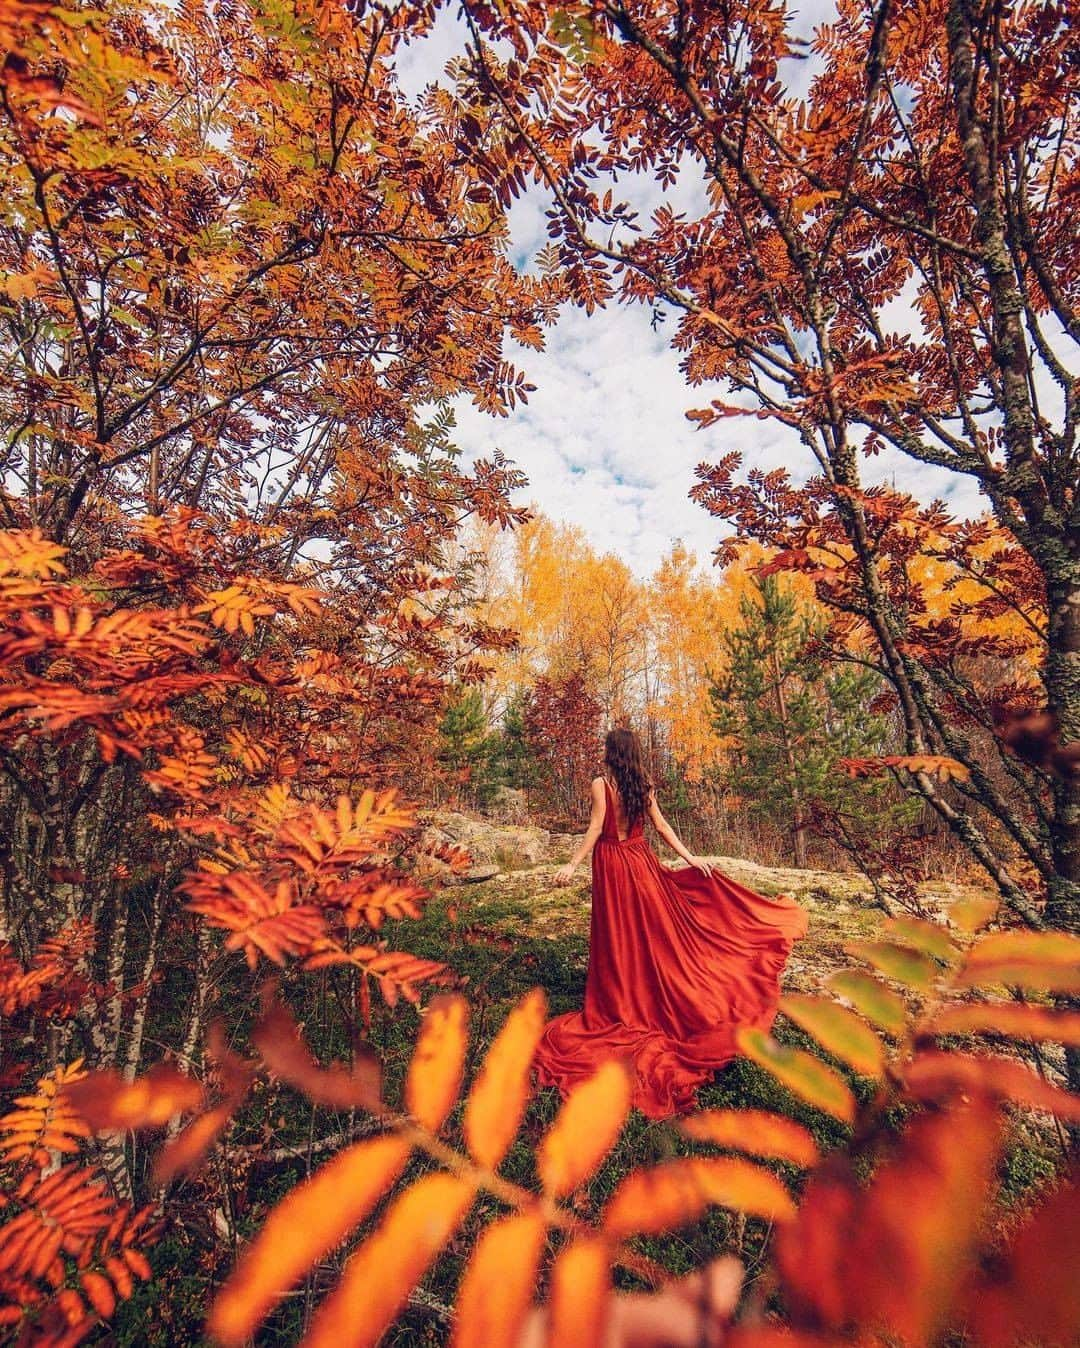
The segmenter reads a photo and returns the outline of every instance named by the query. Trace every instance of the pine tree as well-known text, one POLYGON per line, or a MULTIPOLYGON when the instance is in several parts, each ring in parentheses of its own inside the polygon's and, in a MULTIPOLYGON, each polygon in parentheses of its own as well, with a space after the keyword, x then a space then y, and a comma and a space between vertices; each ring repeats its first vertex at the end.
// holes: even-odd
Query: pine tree
POLYGON ((725 672, 711 681, 714 729, 733 740, 725 784, 747 799, 751 812, 780 825, 791 836, 795 865, 806 867, 808 837, 816 816, 842 814, 853 829, 884 826, 884 812, 896 826, 913 808, 910 802, 892 803, 882 782, 853 781, 838 765, 841 759, 887 752, 891 730, 885 717, 871 713, 870 704, 882 686, 873 671, 854 664, 828 668, 814 653, 814 643, 821 630, 821 618, 770 575, 758 578, 753 588, 740 602, 738 625, 726 631, 723 641, 725 672))
POLYGON ((490 731, 480 690, 476 687, 465 687, 457 691, 448 704, 439 727, 439 759, 450 775, 466 792, 474 805, 484 806, 490 803, 501 781, 497 759, 499 737, 490 731))

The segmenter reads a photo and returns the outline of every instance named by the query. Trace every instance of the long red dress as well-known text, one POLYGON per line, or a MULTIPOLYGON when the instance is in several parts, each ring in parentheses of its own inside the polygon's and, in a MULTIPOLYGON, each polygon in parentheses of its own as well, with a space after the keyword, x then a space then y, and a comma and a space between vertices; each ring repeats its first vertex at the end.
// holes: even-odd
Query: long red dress
POLYGON ((790 898, 767 899, 717 873, 708 877, 692 866, 672 872, 660 862, 648 844, 640 818, 622 840, 618 834, 614 795, 607 782, 603 830, 593 850, 590 949, 583 1010, 556 1017, 548 1026, 537 1053, 538 1084, 557 1086, 563 1094, 611 1057, 627 1060, 635 1075, 633 1102, 647 1116, 661 1118, 693 1108, 697 1088, 735 1056, 734 1032, 737 1026, 770 1027, 776 1013, 780 977, 794 941, 806 933, 807 916, 790 898))

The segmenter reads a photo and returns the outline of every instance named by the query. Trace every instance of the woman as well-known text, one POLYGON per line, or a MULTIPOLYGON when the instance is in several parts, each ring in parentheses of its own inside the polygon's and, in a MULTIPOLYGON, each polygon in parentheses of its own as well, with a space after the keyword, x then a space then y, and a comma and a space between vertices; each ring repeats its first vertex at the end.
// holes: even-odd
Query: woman
POLYGON ((590 953, 583 1010, 558 1017, 549 1024, 536 1056, 539 1085, 556 1085, 563 1094, 610 1058, 624 1058, 634 1073, 634 1105, 658 1119, 693 1107, 697 1088, 737 1053, 733 1034, 738 1026, 769 1027, 775 1015, 781 974, 793 942, 806 933, 807 916, 789 899, 768 900, 734 882, 688 851, 660 812, 635 733, 616 729, 606 736, 603 773, 592 781, 592 809, 588 829, 570 861, 555 874, 558 884, 569 883, 579 862, 593 848, 590 953), (646 815, 667 844, 688 863, 685 869, 669 871, 652 852, 643 832, 646 815))

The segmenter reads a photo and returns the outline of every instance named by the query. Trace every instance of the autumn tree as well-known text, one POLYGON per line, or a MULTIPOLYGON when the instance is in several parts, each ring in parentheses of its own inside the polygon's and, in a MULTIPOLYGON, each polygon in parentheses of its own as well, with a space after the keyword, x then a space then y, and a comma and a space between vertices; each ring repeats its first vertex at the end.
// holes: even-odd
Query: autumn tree
MULTIPOLYGON (((542 259, 587 310, 616 296, 679 314, 675 337, 689 382, 727 386, 696 417, 706 427, 751 414, 786 427, 814 477, 753 470, 739 481, 737 453, 702 471, 697 497, 738 532, 778 550, 786 566, 814 576, 820 599, 834 609, 836 640, 865 633, 893 690, 912 761, 947 759, 964 765, 949 796, 917 765, 908 781, 994 878, 1012 909, 1030 924, 1076 925, 1080 879, 1080 780, 1073 765, 1080 729, 1075 381, 1077 255, 1067 227, 1076 171, 1076 101, 1071 96, 1069 7, 884 0, 869 7, 844 0, 807 51, 792 34, 790 10, 781 2, 740 7, 606 0, 556 10, 539 2, 504 13, 465 3, 472 45, 459 96, 499 105, 505 135, 551 200, 551 242, 542 259), (985 700, 956 667, 961 611, 938 623, 924 615, 907 568, 926 533, 945 534, 958 561, 985 532, 865 480, 864 458, 885 451, 953 473, 982 491, 1009 541, 994 564, 977 568, 986 603, 1032 612, 1041 650, 1036 685, 985 700), (615 178, 646 173, 664 183, 698 172, 707 190, 702 211, 678 213, 663 203, 643 222, 615 178), (784 83, 781 63, 810 56, 810 89, 798 97, 784 83), (505 59, 494 39, 511 41, 515 55, 505 59), (911 313, 898 327, 896 304, 911 313)), ((1012 643, 983 641, 984 654, 1011 659, 1012 643)))
POLYGON ((585 674, 579 669, 560 679, 540 678, 529 692, 523 715, 525 736, 540 771, 550 805, 565 819, 577 819, 588 799, 589 783, 599 766, 602 706, 590 690, 585 674))
MULTIPOLYGON (((324 7, 196 4, 176 7, 5 6, 0 148, 6 192, 0 224, 0 513, 0 898, 11 955, 30 978, 50 940, 70 941, 84 993, 62 1026, 31 1020, 21 1071, 79 1041, 89 1062, 132 1076, 165 1046, 186 1061, 201 1051, 215 988, 246 979, 236 951, 306 958, 321 940, 347 1005, 359 1007, 373 986, 399 997, 402 985, 371 941, 387 899, 418 911, 406 854, 412 814, 400 813, 378 849, 350 851, 345 877, 320 858, 302 883, 284 876, 280 851, 307 845, 282 838, 302 815, 327 837, 334 828, 303 812, 404 784, 433 758, 444 682, 476 677, 510 635, 476 619, 451 552, 460 525, 474 516, 499 529, 524 517, 507 499, 523 479, 500 457, 463 466, 445 400, 464 389, 495 413, 528 392, 502 353, 506 334, 535 345, 552 287, 518 277, 506 259, 496 206, 451 151, 460 127, 436 108, 410 110, 397 92, 389 61, 405 30, 380 14, 360 21, 324 7)), ((123 1196, 149 1181, 117 1133, 96 1145, 111 1184, 123 1196)))

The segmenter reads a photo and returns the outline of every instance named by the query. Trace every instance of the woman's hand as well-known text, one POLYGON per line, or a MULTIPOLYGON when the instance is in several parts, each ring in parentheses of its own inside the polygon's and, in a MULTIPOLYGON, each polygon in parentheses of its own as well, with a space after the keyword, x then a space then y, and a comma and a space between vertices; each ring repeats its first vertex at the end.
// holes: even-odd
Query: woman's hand
POLYGON ((571 863, 566 863, 555 872, 554 881, 557 885, 564 886, 572 882, 576 867, 571 863))
POLYGON ((711 877, 713 868, 711 863, 702 857, 694 856, 690 856, 686 858, 688 864, 702 872, 707 877, 711 877))

